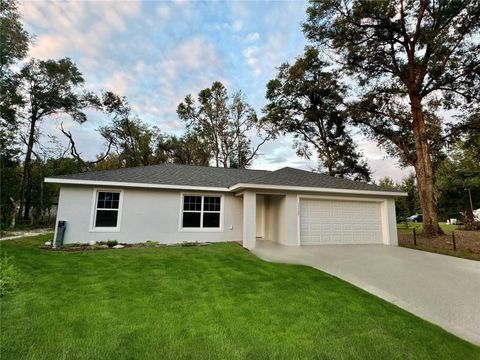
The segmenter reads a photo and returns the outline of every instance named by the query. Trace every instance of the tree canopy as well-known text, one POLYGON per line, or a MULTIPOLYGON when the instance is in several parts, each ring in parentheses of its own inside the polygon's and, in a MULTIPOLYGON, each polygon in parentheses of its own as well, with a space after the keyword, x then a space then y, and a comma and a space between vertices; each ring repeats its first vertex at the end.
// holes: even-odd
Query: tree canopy
POLYGON ((319 161, 319 171, 324 172, 331 176, 343 177, 366 181, 370 181, 370 171, 365 161, 356 149, 356 145, 347 128, 349 120, 344 101, 347 94, 347 88, 338 81, 338 73, 328 70, 328 63, 321 60, 317 48, 308 47, 303 56, 297 59, 293 65, 286 63, 280 66, 277 77, 268 82, 266 96, 269 102, 264 109, 266 121, 272 124, 273 128, 284 134, 292 134, 295 140, 294 145, 299 156, 310 158, 313 152, 317 154, 319 161))
POLYGON ((342 74, 355 80, 359 95, 352 105, 353 120, 382 145, 415 168, 421 206, 424 217, 424 231, 428 236, 441 233, 438 222, 432 155, 436 148, 443 146, 445 121, 440 110, 457 109, 472 111, 478 106, 480 98, 480 4, 479 0, 451 1, 382 0, 378 1, 362 0, 311 0, 307 12, 307 20, 303 27, 306 36, 323 51, 332 55, 342 74))
POLYGON ((208 146, 216 166, 245 168, 249 166, 258 153, 261 146, 273 136, 266 125, 258 119, 254 110, 246 101, 242 93, 238 92, 229 95, 225 86, 217 81, 209 88, 204 89, 199 92, 197 102, 192 95, 187 95, 184 101, 177 107, 177 115, 186 123, 188 131, 193 132, 208 146), (249 137, 250 133, 255 133, 259 140, 258 144, 252 145, 249 137))

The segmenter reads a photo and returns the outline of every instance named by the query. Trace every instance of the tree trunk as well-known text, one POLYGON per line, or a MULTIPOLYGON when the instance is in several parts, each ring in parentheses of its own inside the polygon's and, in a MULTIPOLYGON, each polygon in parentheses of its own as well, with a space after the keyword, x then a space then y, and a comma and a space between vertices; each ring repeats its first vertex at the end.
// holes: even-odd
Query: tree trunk
POLYGON ((23 176, 21 190, 21 198, 20 196, 21 205, 20 205, 23 212, 23 219, 28 221, 29 217, 29 213, 31 205, 31 174, 30 167, 32 152, 35 140, 35 135, 36 115, 32 114, 28 141, 26 154, 24 162, 23 176))
POLYGON ((12 207, 11 218, 10 229, 14 229, 16 224, 16 219, 20 209, 20 201, 16 201, 12 198, 10 198, 10 199, 12 203, 12 207))
POLYGON ((443 233, 438 224, 438 216, 435 190, 434 186, 433 169, 430 147, 427 136, 424 115, 420 96, 411 94, 410 98, 412 111, 413 125, 413 132, 415 143, 415 156, 414 165, 416 176, 420 203, 422 211, 423 221, 423 234, 427 236, 435 236, 443 233))

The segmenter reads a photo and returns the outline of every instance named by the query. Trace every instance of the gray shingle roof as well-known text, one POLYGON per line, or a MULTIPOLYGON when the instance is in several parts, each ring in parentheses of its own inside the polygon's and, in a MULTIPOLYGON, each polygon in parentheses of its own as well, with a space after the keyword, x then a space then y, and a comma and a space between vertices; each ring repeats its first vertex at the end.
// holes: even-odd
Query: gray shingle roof
POLYGON ((87 180, 151 184, 174 185, 196 186, 203 187, 223 187, 227 188, 240 182, 247 182, 254 178, 262 176, 270 172, 263 170, 253 170, 186 165, 168 164, 161 164, 157 165, 112 170, 96 171, 54 177, 58 179, 87 180))
POLYGON ((378 186, 362 182, 349 180, 303 170, 286 167, 276 171, 268 173, 252 180, 249 183, 261 185, 280 185, 289 186, 310 187, 314 187, 338 189, 364 190, 379 191, 386 191, 378 186))
POLYGON ((240 183, 246 184, 267 185, 310 187, 356 190, 381 191, 387 191, 375 185, 354 181, 287 167, 274 171, 209 167, 188 165, 165 164, 149 166, 89 172, 53 177, 61 183, 61 179, 109 182, 119 182, 145 184, 210 187, 228 188, 240 183))

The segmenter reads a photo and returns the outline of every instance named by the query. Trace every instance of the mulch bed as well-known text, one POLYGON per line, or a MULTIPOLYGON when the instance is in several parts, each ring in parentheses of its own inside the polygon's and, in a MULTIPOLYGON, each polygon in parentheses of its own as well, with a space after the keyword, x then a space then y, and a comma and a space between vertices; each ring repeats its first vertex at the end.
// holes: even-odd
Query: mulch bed
MULTIPOLYGON (((453 250, 453 241, 452 234, 446 234, 431 238, 423 236, 422 234, 417 234, 416 239, 417 247, 422 250, 446 253, 444 252, 447 251, 449 255, 454 255, 471 258, 471 259, 480 260, 480 231, 476 231, 454 230, 456 250, 453 250), (468 254, 472 254, 474 256, 468 256, 468 254)), ((410 231, 404 230, 398 232, 399 246, 414 247, 413 229, 410 231)))
MULTIPOLYGON (((74 252, 106 250, 121 250, 122 248, 117 249, 117 248, 107 246, 107 245, 98 246, 86 244, 74 244, 76 245, 58 246, 54 248, 48 245, 40 246, 40 250, 41 249, 54 252, 74 252)), ((207 242, 203 243, 199 243, 183 242, 185 243, 173 244, 162 244, 158 243, 154 245, 148 245, 144 243, 133 243, 135 244, 128 243, 124 243, 118 244, 123 246, 123 248, 158 248, 176 246, 190 247, 191 246, 201 246, 210 245, 211 243, 207 242)))

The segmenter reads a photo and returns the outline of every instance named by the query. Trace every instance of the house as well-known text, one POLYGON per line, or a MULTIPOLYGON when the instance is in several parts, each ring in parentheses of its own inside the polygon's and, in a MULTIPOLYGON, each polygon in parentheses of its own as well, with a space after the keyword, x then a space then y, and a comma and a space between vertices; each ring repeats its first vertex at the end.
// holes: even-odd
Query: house
POLYGON ((63 243, 87 243, 91 241, 116 240, 121 243, 134 243, 152 240, 164 243, 241 241, 246 248, 255 248, 257 238, 288 245, 333 244, 376 244, 397 245, 397 237, 395 215, 395 197, 405 194, 386 190, 373 185, 287 167, 274 171, 222 168, 169 164, 150 166, 91 172, 47 178, 45 182, 60 184, 60 190, 57 221, 66 221, 63 243))

